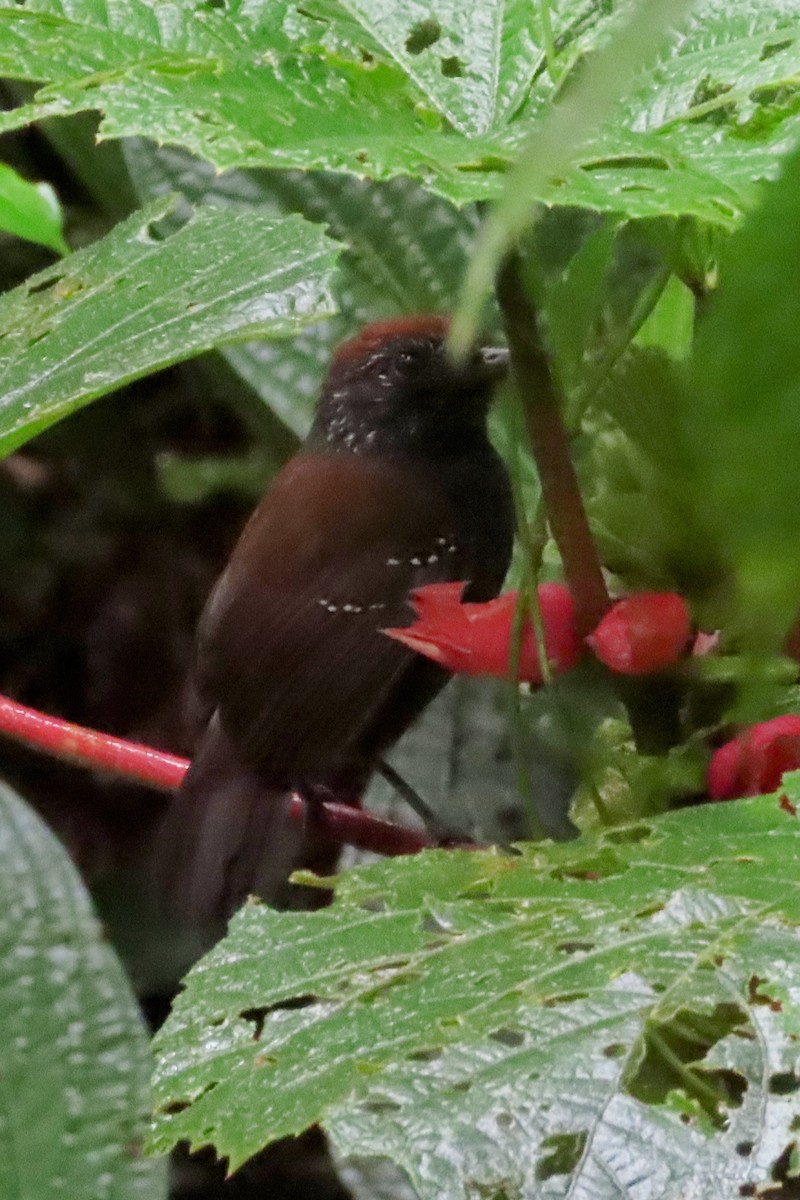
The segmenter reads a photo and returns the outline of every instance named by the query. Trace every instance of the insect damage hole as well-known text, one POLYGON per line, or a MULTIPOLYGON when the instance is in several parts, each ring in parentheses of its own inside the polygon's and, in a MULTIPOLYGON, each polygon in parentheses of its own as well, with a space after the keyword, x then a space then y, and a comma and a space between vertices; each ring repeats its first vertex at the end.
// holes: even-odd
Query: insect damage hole
POLYGON ((776 42, 766 42, 763 46, 761 53, 759 57, 759 61, 763 62, 792 46, 794 39, 789 38, 776 42))
POLYGON ((518 1048, 525 1044, 527 1037, 525 1032, 519 1029, 508 1027, 501 1027, 490 1032, 489 1037, 493 1040, 509 1048, 518 1048))
POLYGON ((437 42, 443 33, 440 23, 434 18, 428 18, 415 24, 410 30, 405 43, 406 50, 413 55, 417 55, 437 42))
POLYGON ((727 1109, 740 1107, 748 1085, 746 1078, 738 1072, 724 1068, 712 1068, 703 1063, 713 1046, 730 1035, 747 1036, 750 1027, 747 1016, 736 1004, 720 1003, 708 1014, 687 1008, 678 1010, 667 1021, 647 1021, 643 1039, 643 1054, 636 1061, 635 1069, 628 1073, 624 1083, 626 1092, 644 1104, 664 1105, 670 1092, 677 1089, 689 1097, 698 1108, 702 1109, 715 1127, 724 1128, 727 1109))
POLYGON ((540 1158, 536 1166, 536 1178, 541 1181, 556 1175, 567 1175, 572 1173, 580 1161, 588 1136, 587 1131, 582 1131, 552 1134, 542 1140, 542 1149, 550 1152, 540 1158))
POLYGON ((782 1072, 771 1075, 768 1087, 769 1092, 774 1095, 786 1096, 794 1093, 800 1091, 800 1075, 793 1072, 782 1072))
POLYGON ((441 58, 440 66, 442 75, 448 78, 455 78, 462 77, 465 73, 464 66, 461 60, 457 55, 441 58))

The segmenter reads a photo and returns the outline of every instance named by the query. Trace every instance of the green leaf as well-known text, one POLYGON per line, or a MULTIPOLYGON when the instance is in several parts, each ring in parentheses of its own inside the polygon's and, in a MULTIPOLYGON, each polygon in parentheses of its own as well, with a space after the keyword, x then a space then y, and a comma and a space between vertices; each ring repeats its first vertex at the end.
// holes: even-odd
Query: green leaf
POLYGON ((25 180, 7 165, 0 163, 0 229, 19 237, 41 244, 61 254, 69 253, 69 248, 62 234, 62 213, 55 194, 47 183, 32 184, 25 180))
POLYGON ((641 327, 635 339, 637 345, 662 350, 676 360, 680 361, 686 358, 691 350, 694 328, 694 298, 690 290, 675 276, 671 276, 663 292, 650 315, 641 327))
POLYGON ((162 200, 129 218, 98 242, 26 281, 22 286, 0 298, 0 366, 4 387, 0 403, 0 451, 9 451, 85 403, 133 379, 217 345, 259 337, 286 337, 335 310, 328 285, 338 248, 319 229, 298 218, 273 218, 254 213, 233 213, 211 208, 200 210, 178 231, 161 238, 154 227, 174 208, 174 200, 162 200))
POLYGON ((379 5, 369 0, 318 0, 302 7, 304 14, 328 24, 327 41, 338 50, 357 54, 362 46, 398 66, 419 89, 431 110, 440 113, 453 128, 473 137, 500 127, 526 101, 533 66, 540 62, 543 51, 539 13, 527 0, 510 0, 502 4, 488 4, 483 0, 438 0, 434 9, 418 1, 410 4, 402 0, 385 0, 379 5))
POLYGON ((167 1196, 164 1164, 144 1158, 142 1144, 149 1101, 150 1054, 139 1011, 117 958, 106 941, 78 875, 61 845, 37 816, 6 785, 0 784, 0 1050, 0 1193, 5 1200, 49 1200, 58 1197, 79 1197, 83 1200, 152 1200, 167 1196))
MULTIPOLYGON (((734 1195, 764 1182, 791 1139, 799 1084, 796 1047, 800 1018, 800 830, 790 807, 773 796, 679 812, 561 845, 533 844, 517 858, 490 852, 434 852, 356 870, 338 879, 333 906, 311 913, 278 913, 253 902, 235 916, 226 939, 195 967, 156 1041, 158 1118, 152 1142, 162 1150, 184 1137, 197 1146, 211 1142, 235 1167, 269 1141, 321 1122, 341 1154, 389 1156, 408 1172, 421 1197, 452 1200, 481 1195, 618 1197, 634 1187, 640 1200, 682 1200, 690 1187, 697 1196, 734 1195)), ((788 791, 798 800, 800 778, 793 776, 788 791)))
POLYGON ((531 205, 544 194, 554 192, 550 184, 568 172, 591 134, 608 118, 637 75, 652 58, 673 24, 685 16, 689 0, 651 0, 634 8, 630 18, 611 41, 587 61, 564 96, 530 134, 483 229, 470 263, 460 304, 455 315, 450 339, 454 354, 464 354, 473 338, 482 306, 490 292, 502 258, 531 223, 531 205))
POLYGON ((717 628, 719 614, 716 596, 727 578, 725 563, 705 524, 703 482, 687 480, 685 437, 676 408, 685 402, 680 383, 671 373, 665 355, 637 348, 623 358, 612 378, 594 398, 615 417, 622 429, 609 428, 606 420, 589 423, 588 451, 582 462, 587 510, 605 567, 622 578, 629 589, 679 592, 690 601, 695 618, 702 628, 717 628))
POLYGON ((479 218, 473 208, 458 209, 405 178, 377 183, 322 172, 234 171, 219 175, 208 164, 176 149, 160 148, 138 139, 126 145, 126 158, 134 183, 143 199, 179 190, 192 204, 221 204, 237 209, 254 209, 276 215, 294 213, 327 227, 329 234, 345 244, 332 285, 338 311, 334 318, 304 329, 292 340, 261 342, 224 349, 225 357, 281 419, 300 436, 307 432, 312 408, 333 346, 369 320, 395 313, 445 311, 453 308, 479 218))
MULTIPOLYGON (((548 345, 565 394, 575 382, 581 379, 589 353, 591 335, 601 322, 617 232, 614 222, 605 221, 585 237, 550 290, 547 302, 547 327, 548 345)), ((541 232, 541 221, 537 228, 541 232)))
MULTIPOLYGON (((555 55, 547 68, 538 8, 524 0, 438 0, 434 6, 383 0, 317 0, 301 9, 281 0, 247 0, 224 7, 193 0, 165 9, 160 0, 32 0, 0 8, 0 75, 44 83, 31 102, 1 116, 0 129, 16 128, 32 120, 94 109, 103 112, 102 137, 137 135, 185 147, 223 169, 241 165, 324 169, 383 179, 408 174, 456 203, 497 197, 530 131, 558 94, 569 89, 593 54, 630 11, 628 7, 567 0, 552 14, 555 55)), ((800 34, 800 0, 746 0, 735 8, 702 0, 685 34, 672 38, 659 63, 640 78, 563 180, 540 174, 525 194, 537 199, 640 216, 688 213, 729 227, 751 199, 753 181, 774 173, 777 158, 800 133, 795 45, 800 34)))
POLYGON ((800 151, 788 158, 780 180, 765 189, 763 203, 729 242, 720 261, 720 286, 708 316, 698 330, 693 366, 691 399, 683 406, 687 445, 691 447, 697 495, 702 493, 704 515, 714 536, 735 567, 739 588, 736 623, 747 636, 751 648, 777 649, 797 609, 800 596, 800 556, 796 534, 800 521, 800 424, 797 417, 800 406, 800 286, 796 266, 800 253, 800 151))

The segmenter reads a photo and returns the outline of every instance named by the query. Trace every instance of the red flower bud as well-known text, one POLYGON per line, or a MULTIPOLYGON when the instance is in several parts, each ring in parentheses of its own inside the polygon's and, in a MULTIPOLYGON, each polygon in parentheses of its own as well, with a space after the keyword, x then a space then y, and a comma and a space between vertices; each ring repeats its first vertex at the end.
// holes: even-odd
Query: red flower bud
MULTIPOLYGON (((513 590, 486 603, 460 603, 466 583, 443 583, 423 586, 412 593, 412 603, 419 619, 406 628, 384 629, 384 633, 457 673, 505 677, 509 675, 510 640, 519 592, 513 590)), ((560 584, 543 584, 538 589, 547 657, 555 672, 565 671, 577 663, 581 650, 575 627, 573 600, 567 588, 560 584)), ((539 684, 542 679, 536 638, 530 619, 525 620, 517 674, 518 679, 539 684)))
POLYGON ((707 770, 708 795, 717 800, 756 795, 773 791, 779 787, 784 772, 800 768, 800 715, 784 715, 749 727, 717 750, 712 757, 707 770))
POLYGON ((614 672, 630 675, 644 675, 664 669, 677 661, 685 650, 691 633, 691 618, 686 603, 679 595, 672 593, 639 593, 618 601, 602 619, 592 634, 586 639, 597 657, 614 672))

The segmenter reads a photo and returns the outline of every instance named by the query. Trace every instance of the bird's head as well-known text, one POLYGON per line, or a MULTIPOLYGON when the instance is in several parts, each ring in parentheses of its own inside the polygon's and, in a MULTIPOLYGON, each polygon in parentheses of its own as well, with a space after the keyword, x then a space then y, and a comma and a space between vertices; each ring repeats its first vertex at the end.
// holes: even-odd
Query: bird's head
POLYGON ((446 453, 453 442, 477 429, 483 431, 493 387, 507 372, 507 356, 505 349, 478 347, 462 362, 454 362, 447 351, 448 318, 437 314, 398 318, 371 324, 337 349, 324 384, 314 429, 335 447, 355 451, 446 453))

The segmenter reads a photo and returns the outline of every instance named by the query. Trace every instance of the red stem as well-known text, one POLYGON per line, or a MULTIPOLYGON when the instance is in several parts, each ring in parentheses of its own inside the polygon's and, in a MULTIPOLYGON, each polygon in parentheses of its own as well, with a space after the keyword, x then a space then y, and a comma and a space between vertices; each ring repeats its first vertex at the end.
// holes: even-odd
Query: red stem
POLYGON ((558 394, 541 334, 538 316, 523 283, 518 255, 512 254, 505 259, 498 276, 497 294, 508 336, 513 374, 524 406, 532 452, 539 476, 548 522, 559 551, 566 581, 573 598, 579 636, 585 637, 592 633, 611 605, 599 557, 590 529, 571 456, 569 439, 564 426, 558 394))
MULTIPOLYGON (((66 762, 89 769, 105 771, 165 791, 177 790, 189 765, 188 760, 144 745, 128 741, 45 714, 0 695, 0 732, 23 744, 66 762)), ((351 806, 324 801, 314 821, 321 823, 330 837, 342 843, 385 855, 411 854, 438 844, 424 833, 388 822, 351 806)), ((304 800, 295 793, 290 816, 297 821, 303 817, 304 800)))

